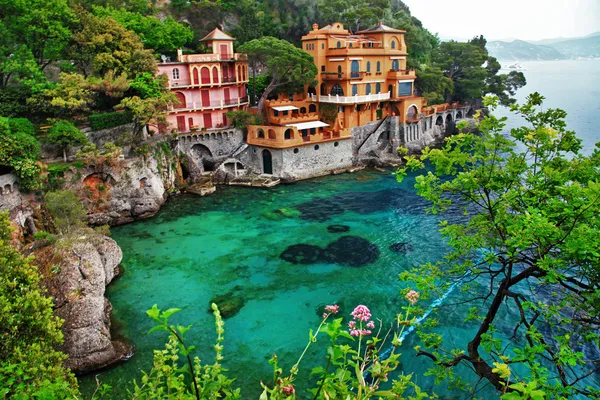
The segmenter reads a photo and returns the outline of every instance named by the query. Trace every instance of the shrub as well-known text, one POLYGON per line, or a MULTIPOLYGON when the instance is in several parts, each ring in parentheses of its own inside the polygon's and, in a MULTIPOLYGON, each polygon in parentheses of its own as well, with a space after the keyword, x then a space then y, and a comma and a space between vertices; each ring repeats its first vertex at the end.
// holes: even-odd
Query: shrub
POLYGON ((113 112, 109 113, 99 114, 94 114, 89 116, 90 127, 95 131, 104 129, 108 129, 114 127, 130 123, 134 120, 133 119, 131 113, 127 112, 113 112))
POLYGON ((85 134, 80 131, 73 124, 63 121, 59 121, 51 128, 48 137, 48 139, 51 143, 56 144, 61 146, 63 150, 63 154, 64 162, 67 163, 67 152, 69 147, 72 146, 84 145, 90 142, 89 141, 85 134))
POLYGON ((73 230, 84 225, 86 213, 80 200, 72 191, 64 190, 65 191, 50 192, 45 195, 46 205, 52 216, 56 227, 60 234, 65 234, 69 233, 73 230))
POLYGON ((50 243, 55 243, 56 241, 56 236, 48 232, 44 231, 38 231, 33 235, 33 239, 37 241, 47 241, 50 243))
POLYGON ((26 118, 10 118, 8 121, 11 132, 16 133, 22 133, 34 136, 34 127, 30 120, 26 118))

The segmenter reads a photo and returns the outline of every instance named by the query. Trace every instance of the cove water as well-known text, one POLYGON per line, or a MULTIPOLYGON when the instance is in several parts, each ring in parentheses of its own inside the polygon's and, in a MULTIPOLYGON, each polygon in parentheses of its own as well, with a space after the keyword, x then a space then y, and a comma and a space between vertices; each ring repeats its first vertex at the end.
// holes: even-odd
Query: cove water
MULTIPOLYGON (((156 303, 161 309, 178 307, 183 309, 171 319, 173 323, 193 326, 187 335, 187 341, 197 346, 197 354, 204 362, 211 363, 215 336, 213 315, 208 311, 210 299, 219 295, 233 296, 244 304, 238 313, 225 320, 224 363, 244 399, 257 399, 260 393, 260 379, 269 383, 273 372, 268 360, 276 353, 285 372, 296 362, 308 340, 308 330, 317 328, 325 304, 340 304, 340 316, 347 318, 357 304, 367 305, 375 318, 380 319, 388 326, 406 303, 399 295, 398 274, 404 270, 441 257, 446 249, 437 226, 437 217, 425 213, 427 205, 414 191, 414 174, 398 184, 391 170, 387 173, 370 171, 326 177, 268 189, 220 187, 214 195, 204 198, 183 196, 169 201, 156 218, 112 229, 113 237, 123 250, 123 276, 109 286, 107 295, 112 304, 115 331, 135 344, 136 352, 131 360, 116 367, 80 379, 81 390, 89 396, 95 387, 95 376, 114 387, 114 399, 124 399, 131 380, 140 377, 140 369, 151 370, 152 350, 163 348, 166 338, 163 332, 146 333, 154 325, 144 312, 156 303), (315 256, 323 249, 345 236, 353 236, 347 243, 347 252, 338 252, 336 262, 315 256), (344 225, 348 232, 330 232, 332 225, 344 225), (311 258, 313 262, 296 264, 288 261, 311 258)), ((592 151, 594 141, 600 141, 595 121, 600 113, 600 89, 595 79, 600 73, 600 60, 523 63, 528 84, 517 96, 521 102, 528 93, 538 91, 547 97, 545 107, 561 107, 569 113, 568 126, 584 139, 587 153, 592 151)), ((442 306, 434 316, 447 345, 465 348, 476 326, 462 321, 467 314, 465 306, 447 307, 442 306)), ((413 347, 418 344, 416 334, 410 334, 402 346, 402 370, 414 374, 417 383, 443 397, 454 398, 467 396, 436 385, 424 373, 432 364, 430 360, 415 357, 413 347)), ((323 335, 301 362, 299 381, 307 380, 313 367, 326 364, 326 339, 323 335)), ((507 306, 499 316, 499 329, 511 330, 508 322, 516 317, 507 306)), ((460 366, 455 373, 472 379, 473 373, 460 366)), ((460 300, 463 295, 456 289, 445 302, 460 300)), ((518 117, 509 117, 508 128, 522 124, 518 117)), ((478 396, 498 397, 494 390, 483 391, 478 396)), ((299 384, 299 398, 306 397, 299 384)), ((501 108, 499 115, 508 113, 501 108)))

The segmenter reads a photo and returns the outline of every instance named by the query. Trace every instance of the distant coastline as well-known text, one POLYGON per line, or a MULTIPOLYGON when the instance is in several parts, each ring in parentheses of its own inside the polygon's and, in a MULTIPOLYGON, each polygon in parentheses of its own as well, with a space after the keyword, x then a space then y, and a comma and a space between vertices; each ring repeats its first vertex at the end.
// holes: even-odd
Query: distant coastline
POLYGON ((512 40, 514 41, 489 41, 487 45, 490 54, 499 60, 508 61, 546 61, 561 60, 596 59, 600 58, 600 32, 583 37, 567 39, 563 38, 534 41, 512 40))

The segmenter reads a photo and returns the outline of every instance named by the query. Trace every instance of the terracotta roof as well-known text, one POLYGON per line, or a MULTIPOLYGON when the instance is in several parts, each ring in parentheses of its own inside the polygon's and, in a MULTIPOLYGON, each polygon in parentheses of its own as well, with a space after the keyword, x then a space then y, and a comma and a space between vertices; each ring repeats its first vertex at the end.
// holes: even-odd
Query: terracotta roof
POLYGON ((371 28, 363 30, 356 32, 357 34, 366 33, 383 32, 398 33, 402 33, 406 32, 406 31, 393 28, 386 25, 382 24, 381 20, 377 25, 371 28))
POLYGON ((205 41, 220 40, 225 40, 234 41, 235 39, 222 31, 218 28, 216 28, 199 41, 201 42, 205 41))

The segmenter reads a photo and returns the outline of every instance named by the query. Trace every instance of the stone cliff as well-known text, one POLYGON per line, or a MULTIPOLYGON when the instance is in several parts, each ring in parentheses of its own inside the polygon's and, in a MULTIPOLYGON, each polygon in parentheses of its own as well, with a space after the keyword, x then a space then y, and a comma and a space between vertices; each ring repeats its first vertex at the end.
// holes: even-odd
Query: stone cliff
POLYGON ((118 267, 122 258, 121 250, 115 241, 88 228, 84 228, 68 236, 61 237, 54 244, 37 241, 25 249, 25 254, 33 254, 42 274, 49 293, 53 298, 56 315, 64 319, 63 331, 65 340, 62 349, 68 355, 67 366, 77 373, 83 373, 101 368, 128 357, 131 352, 130 347, 122 342, 113 340, 111 336, 110 314, 112 307, 109 301, 104 296, 106 287, 119 273, 118 267))

